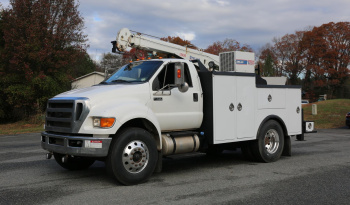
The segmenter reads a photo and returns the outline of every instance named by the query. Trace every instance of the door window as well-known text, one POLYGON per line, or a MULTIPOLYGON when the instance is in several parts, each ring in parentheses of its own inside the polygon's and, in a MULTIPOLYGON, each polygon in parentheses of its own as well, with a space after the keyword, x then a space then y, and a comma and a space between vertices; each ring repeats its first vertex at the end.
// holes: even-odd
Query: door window
MULTIPOLYGON (((173 85, 175 84, 174 79, 175 81, 175 63, 170 63, 166 65, 165 65, 161 72, 158 75, 154 80, 152 86, 152 90, 156 91, 162 88, 164 89, 162 90, 169 90, 174 88, 168 85, 173 85)), ((185 62, 184 67, 184 81, 188 83, 189 87, 192 87, 192 82, 190 72, 187 64, 185 62)))

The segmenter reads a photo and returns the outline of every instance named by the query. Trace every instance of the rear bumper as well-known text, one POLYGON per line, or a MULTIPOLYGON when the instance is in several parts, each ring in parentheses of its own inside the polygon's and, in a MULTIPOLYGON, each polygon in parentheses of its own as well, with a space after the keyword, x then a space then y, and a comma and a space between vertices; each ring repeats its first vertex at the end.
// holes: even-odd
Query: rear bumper
POLYGON ((106 157, 108 154, 109 147, 113 138, 97 138, 86 136, 67 136, 58 134, 54 134, 45 132, 41 132, 41 147, 49 152, 53 152, 62 154, 66 154, 75 156, 96 157, 106 157))

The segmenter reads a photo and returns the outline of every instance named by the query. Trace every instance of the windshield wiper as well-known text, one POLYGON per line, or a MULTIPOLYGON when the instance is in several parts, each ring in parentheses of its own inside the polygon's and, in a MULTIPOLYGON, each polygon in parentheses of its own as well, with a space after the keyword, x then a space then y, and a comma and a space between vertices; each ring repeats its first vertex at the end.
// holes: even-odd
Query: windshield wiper
POLYGON ((130 81, 119 79, 111 81, 112 83, 115 82, 123 82, 132 83, 130 81))

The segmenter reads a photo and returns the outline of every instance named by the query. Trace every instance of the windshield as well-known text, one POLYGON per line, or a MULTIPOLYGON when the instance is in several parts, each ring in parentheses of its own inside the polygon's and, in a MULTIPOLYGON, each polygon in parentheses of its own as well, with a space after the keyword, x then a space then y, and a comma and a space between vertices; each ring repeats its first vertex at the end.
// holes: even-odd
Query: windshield
POLYGON ((140 61, 131 63, 125 65, 118 70, 114 73, 105 81, 102 83, 107 83, 128 82, 128 83, 135 82, 144 82, 148 81, 163 62, 161 61, 140 61))

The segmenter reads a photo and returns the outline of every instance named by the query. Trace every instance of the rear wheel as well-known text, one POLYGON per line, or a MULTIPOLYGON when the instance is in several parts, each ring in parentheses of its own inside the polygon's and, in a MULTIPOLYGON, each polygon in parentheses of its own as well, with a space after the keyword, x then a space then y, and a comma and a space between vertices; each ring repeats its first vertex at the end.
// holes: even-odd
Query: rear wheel
POLYGON ((258 160, 264 162, 272 162, 277 161, 280 157, 282 153, 284 145, 284 138, 283 131, 280 125, 277 121, 273 120, 270 120, 264 124, 258 135, 258 139, 252 143, 252 150, 254 155, 257 159, 258 160))
POLYGON ((106 163, 107 171, 115 178, 121 183, 125 185, 131 185, 140 183, 144 181, 149 178, 152 174, 156 166, 158 157, 157 147, 155 141, 149 132, 143 129, 139 128, 127 128, 120 133, 117 138, 112 141, 111 149, 108 157, 106 163))
POLYGON ((64 154, 54 153, 53 154, 55 159, 58 164, 62 167, 69 170, 80 170, 89 168, 95 161, 94 159, 90 159, 85 157, 79 157, 73 156, 75 157, 70 156, 66 157, 63 161, 64 154))

